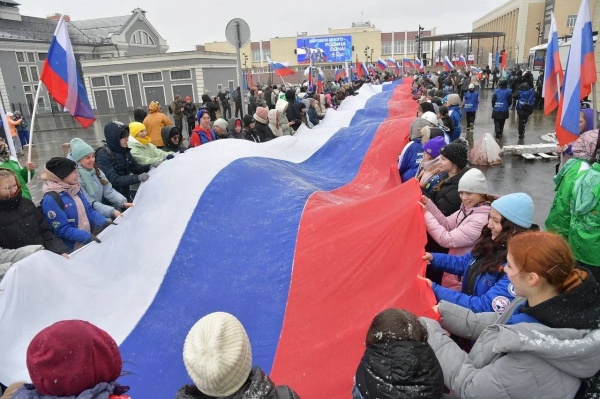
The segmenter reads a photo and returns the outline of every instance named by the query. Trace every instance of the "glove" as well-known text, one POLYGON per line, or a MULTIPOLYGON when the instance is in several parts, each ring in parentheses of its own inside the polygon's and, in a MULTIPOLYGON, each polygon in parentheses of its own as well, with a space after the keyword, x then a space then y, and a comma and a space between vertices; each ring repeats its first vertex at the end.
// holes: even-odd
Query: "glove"
POLYGON ((89 243, 93 241, 98 242, 96 243, 101 243, 101 240, 99 238, 94 235, 90 235, 90 240, 87 242, 89 243))
POLYGON ((157 168, 162 162, 163 161, 158 161, 151 164, 151 165, 153 168, 157 168))
POLYGON ((185 151, 185 149, 181 148, 183 149, 180 149, 179 153, 184 153, 185 151))
POLYGON ((173 154, 169 154, 166 156, 166 160, 169 160, 174 158, 174 155, 173 154))
POLYGON ((112 222, 114 221, 108 220, 104 222, 101 228, 103 230, 109 226, 112 225, 117 225, 117 223, 112 222))
POLYGON ((140 182, 144 182, 148 180, 149 176, 148 173, 142 173, 138 175, 138 178, 140 182))

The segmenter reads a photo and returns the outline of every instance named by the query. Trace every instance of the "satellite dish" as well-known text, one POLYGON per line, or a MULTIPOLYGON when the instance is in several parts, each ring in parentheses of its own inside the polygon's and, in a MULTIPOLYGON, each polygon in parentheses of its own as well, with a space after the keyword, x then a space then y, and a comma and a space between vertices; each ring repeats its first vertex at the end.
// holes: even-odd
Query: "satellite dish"
POLYGON ((248 24, 242 19, 238 18, 234 18, 227 24, 225 34, 227 41, 235 48, 241 48, 245 46, 250 40, 250 29, 248 24))

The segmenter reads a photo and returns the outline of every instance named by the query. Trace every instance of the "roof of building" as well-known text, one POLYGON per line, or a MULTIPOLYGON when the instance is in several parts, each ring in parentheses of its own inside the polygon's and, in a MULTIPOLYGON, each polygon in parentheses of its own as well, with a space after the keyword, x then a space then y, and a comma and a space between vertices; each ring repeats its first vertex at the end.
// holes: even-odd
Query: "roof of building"
MULTIPOLYGON (((104 43, 111 33, 116 35, 131 17, 131 15, 123 16, 67 22, 70 37, 73 44, 99 44, 104 43)), ((22 21, 2 20, 0 27, 0 39, 11 39, 27 41, 43 41, 50 42, 56 29, 57 21, 42 18, 26 16, 22 16, 22 21)))
POLYGON ((21 4, 11 0, 0 0, 0 4, 4 4, 3 3, 10 6, 17 6, 21 4))

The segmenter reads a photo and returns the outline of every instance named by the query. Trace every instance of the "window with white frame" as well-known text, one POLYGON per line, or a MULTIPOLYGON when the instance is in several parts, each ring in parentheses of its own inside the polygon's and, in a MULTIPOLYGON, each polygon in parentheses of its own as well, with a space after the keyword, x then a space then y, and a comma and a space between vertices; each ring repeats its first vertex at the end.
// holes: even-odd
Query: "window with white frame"
POLYGON ((28 68, 25 66, 20 66, 19 69, 21 77, 22 82, 25 83, 30 81, 28 72, 28 68))
POLYGON ((142 73, 142 80, 145 82, 149 82, 162 81, 162 72, 150 72, 148 73, 142 73))
POLYGON ((132 36, 130 42, 130 44, 141 45, 155 45, 155 43, 153 39, 150 34, 149 34, 145 31, 141 30, 137 30, 132 36))
POLYGON ((121 75, 112 75, 114 76, 109 76, 109 82, 110 86, 120 86, 124 85, 123 76, 121 75))
POLYGON ((47 53, 38 53, 38 60, 41 61, 45 61, 47 57, 47 53))
POLYGON ((404 41, 402 40, 400 41, 395 41, 394 44, 394 53, 397 54, 404 54, 404 41))
POLYGON ((382 49, 382 54, 390 54, 392 53, 391 48, 392 50, 392 43, 390 42, 383 42, 381 43, 382 49))
POLYGON ((422 52, 429 53, 431 50, 431 42, 421 42, 421 48, 422 52))
POLYGON ((105 77, 101 76, 102 77, 92 77, 91 80, 92 87, 105 87, 106 85, 106 81, 105 77))
POLYGON ((171 80, 178 80, 191 79, 191 71, 189 70, 177 70, 173 71, 170 71, 170 74, 171 80))
POLYGON ((35 55, 35 53, 29 52, 27 52, 27 56, 28 62, 29 62, 31 63, 36 62, 35 55))
POLYGON ((408 40, 407 43, 407 48, 406 52, 409 54, 411 53, 415 53, 417 50, 417 46, 414 44, 416 44, 414 40, 408 40))
POLYGON ((568 16, 567 17, 567 27, 569 28, 573 28, 575 25, 577 15, 570 15, 568 16))
POLYGON ((31 78, 32 81, 35 82, 39 81, 38 67, 36 66, 30 66, 31 78))
POLYGON ((270 49, 263 49, 263 56, 265 61, 267 56, 268 57, 270 58, 270 49))
POLYGON ((15 52, 17 61, 18 62, 22 63, 25 62, 25 57, 23 52, 15 52))
POLYGON ((39 96, 41 97, 38 97, 38 107, 44 108, 46 106, 45 99, 43 96, 39 96))
POLYGON ((259 62, 261 61, 260 54, 260 49, 256 49, 258 50, 252 50, 252 61, 255 62, 259 62))

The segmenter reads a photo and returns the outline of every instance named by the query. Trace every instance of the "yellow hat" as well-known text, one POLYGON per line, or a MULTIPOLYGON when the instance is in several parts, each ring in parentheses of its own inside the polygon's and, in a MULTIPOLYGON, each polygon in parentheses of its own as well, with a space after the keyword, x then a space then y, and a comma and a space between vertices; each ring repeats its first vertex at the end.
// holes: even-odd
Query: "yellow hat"
POLYGON ((129 131, 131 136, 133 137, 137 137, 138 133, 146 129, 145 125, 139 122, 131 122, 129 125, 129 131))

